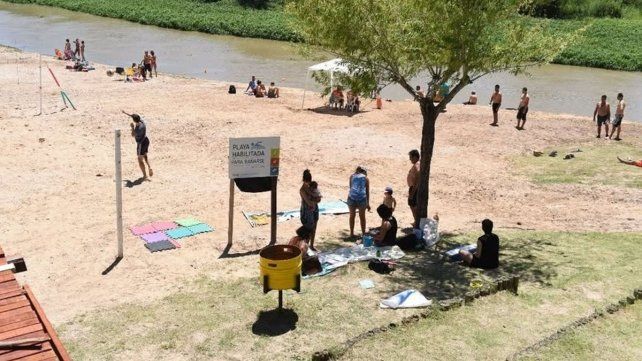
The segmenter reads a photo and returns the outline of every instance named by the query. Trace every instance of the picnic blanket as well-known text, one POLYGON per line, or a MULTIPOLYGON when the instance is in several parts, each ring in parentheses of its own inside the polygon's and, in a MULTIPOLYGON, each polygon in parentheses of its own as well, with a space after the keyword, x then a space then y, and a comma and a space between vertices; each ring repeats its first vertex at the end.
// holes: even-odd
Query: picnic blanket
POLYGON ((462 258, 460 254, 459 253, 460 250, 464 250, 473 253, 476 251, 477 245, 475 244, 470 244, 468 245, 462 245, 445 252, 445 256, 449 259, 450 262, 457 262, 462 260, 462 258))
MULTIPOLYGON (((324 215, 337 214, 345 214, 349 213, 349 209, 347 205, 344 201, 339 200, 337 201, 319 202, 319 213, 324 215)), ((269 212, 264 212, 242 211, 243 214, 252 227, 269 224, 271 215, 269 212)), ((300 218, 300 209, 293 209, 291 210, 282 211, 277 213, 277 223, 281 223, 293 219, 300 218)))
POLYGON ((322 271, 316 274, 304 276, 304 279, 326 275, 339 268, 351 263, 371 260, 377 258, 384 260, 394 260, 402 258, 406 255, 398 246, 386 247, 365 247, 362 245, 356 245, 351 247, 344 247, 325 252, 321 252, 317 254, 322 267, 322 271), (376 256, 377 250, 381 251, 381 257, 376 256))

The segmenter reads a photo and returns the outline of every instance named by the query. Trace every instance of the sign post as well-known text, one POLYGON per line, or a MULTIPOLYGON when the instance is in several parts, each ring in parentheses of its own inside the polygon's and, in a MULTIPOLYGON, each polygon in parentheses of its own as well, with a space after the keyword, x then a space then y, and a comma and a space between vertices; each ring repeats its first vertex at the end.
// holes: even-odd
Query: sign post
POLYGON ((279 170, 280 156, 280 137, 259 137, 257 138, 229 138, 229 170, 230 186, 228 234, 228 242, 227 249, 230 249, 233 243, 233 216, 235 179, 252 178, 260 179, 270 178, 271 204, 271 233, 270 244, 276 244, 277 182, 279 170))
POLYGON ((122 196, 121 153, 121 130, 116 128, 115 133, 115 180, 116 194, 117 228, 118 250, 117 258, 123 258, 123 230, 122 207, 122 196))

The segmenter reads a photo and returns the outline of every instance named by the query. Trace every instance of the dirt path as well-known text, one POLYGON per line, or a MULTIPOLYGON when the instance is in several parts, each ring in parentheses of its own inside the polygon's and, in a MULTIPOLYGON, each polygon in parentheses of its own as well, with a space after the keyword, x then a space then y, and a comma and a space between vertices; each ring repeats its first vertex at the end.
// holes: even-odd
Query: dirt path
MULTIPOLYGON (((227 94, 227 84, 165 75, 145 83, 127 84, 105 75, 106 66, 97 65, 97 71, 78 73, 66 71, 63 63, 47 60, 79 111, 61 110, 59 91, 47 73, 43 73, 45 116, 33 117, 37 112, 37 55, 23 53, 18 71, 9 49, 0 50, 0 81, 4 100, 0 105, 0 188, 2 247, 10 254, 20 254, 26 258, 30 271, 20 277, 33 286, 53 322, 59 323, 96 308, 124 302, 145 302, 186 286, 189 280, 204 272, 225 278, 256 275, 256 258, 217 259, 227 240, 227 146, 229 137, 281 135, 282 155, 279 194, 279 209, 297 208, 301 171, 310 168, 326 199, 345 199, 349 175, 359 163, 368 167, 374 202, 378 202, 386 185, 392 185, 399 204, 397 217, 404 228, 411 222, 410 212, 405 205, 405 176, 408 168, 407 151, 419 147, 421 123, 418 106, 412 102, 384 103, 384 110, 377 110, 366 100, 365 111, 352 117, 300 111, 301 90, 282 89, 282 99, 272 100, 227 94), (100 274, 113 260, 116 250, 113 160, 113 128, 128 129, 129 120, 120 113, 120 109, 141 114, 146 120, 151 141, 150 160, 155 173, 153 180, 124 190, 124 223, 126 227, 150 221, 192 215, 213 225, 217 231, 186 240, 180 250, 151 255, 136 237, 125 233, 125 258, 107 277, 100 274)), ((453 105, 439 118, 431 184, 430 212, 439 211, 444 231, 477 230, 480 219, 491 217, 499 228, 517 227, 548 230, 642 231, 642 189, 579 185, 537 185, 514 173, 508 158, 556 144, 562 150, 609 143, 595 138, 591 119, 533 111, 525 132, 513 129, 513 111, 502 110, 499 128, 489 127, 490 108, 453 105)), ((240 210, 268 210, 268 194, 237 196, 235 252, 253 250, 267 243, 268 227, 250 228, 240 210)), ((123 142, 123 179, 133 181, 141 175, 135 160, 135 142, 126 133, 123 142)), ((321 217, 318 234, 322 237, 341 237, 347 230, 347 216, 321 217)), ((639 147, 641 125, 626 124, 627 141, 639 147)), ((300 222, 293 220, 279 226, 279 241, 288 239, 300 222)), ((369 225, 377 225, 376 213, 368 214, 369 225)), ((321 106, 321 100, 310 98, 308 106, 321 106)))

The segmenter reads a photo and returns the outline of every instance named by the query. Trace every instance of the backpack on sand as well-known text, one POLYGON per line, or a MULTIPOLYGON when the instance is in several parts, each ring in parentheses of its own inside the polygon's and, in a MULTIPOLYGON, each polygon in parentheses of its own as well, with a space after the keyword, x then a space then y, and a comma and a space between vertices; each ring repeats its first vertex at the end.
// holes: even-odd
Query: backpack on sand
POLYGON ((236 94, 236 87, 234 85, 230 85, 229 87, 228 94, 236 94))

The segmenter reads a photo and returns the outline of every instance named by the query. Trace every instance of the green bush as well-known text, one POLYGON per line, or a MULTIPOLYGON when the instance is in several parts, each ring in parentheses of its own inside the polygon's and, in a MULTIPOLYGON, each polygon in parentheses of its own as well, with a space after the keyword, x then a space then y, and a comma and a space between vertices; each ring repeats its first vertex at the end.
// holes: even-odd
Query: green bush
POLYGON ((603 17, 620 18, 622 17, 623 4, 621 0, 593 0, 590 4, 589 8, 589 12, 590 16, 602 18, 603 17))
MULTIPOLYGON (((623 0, 522 0, 519 9, 520 13, 531 16, 544 18, 565 19, 589 17, 596 17, 601 18, 605 17, 620 18, 622 17, 624 2, 623 0)), ((642 2, 642 0, 624 0, 633 4, 642 2)))

